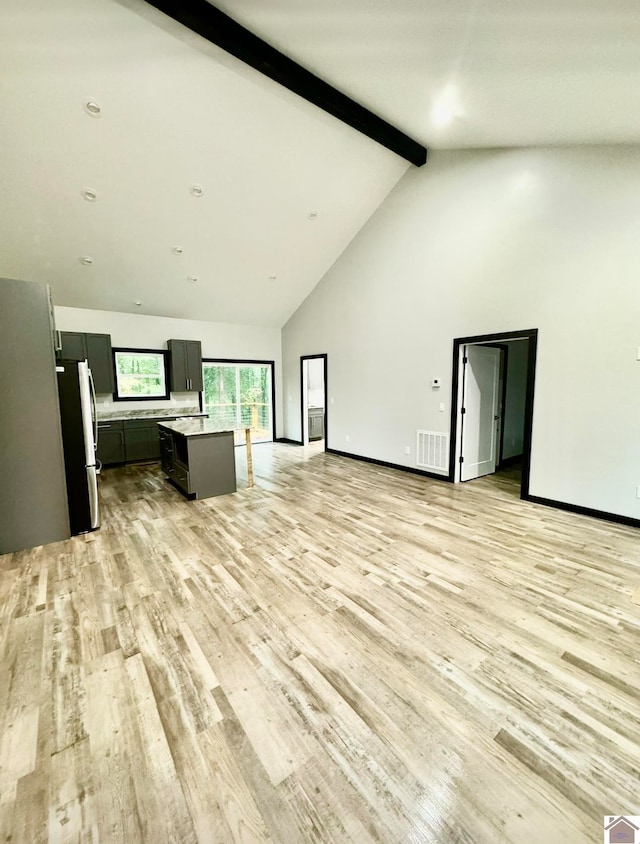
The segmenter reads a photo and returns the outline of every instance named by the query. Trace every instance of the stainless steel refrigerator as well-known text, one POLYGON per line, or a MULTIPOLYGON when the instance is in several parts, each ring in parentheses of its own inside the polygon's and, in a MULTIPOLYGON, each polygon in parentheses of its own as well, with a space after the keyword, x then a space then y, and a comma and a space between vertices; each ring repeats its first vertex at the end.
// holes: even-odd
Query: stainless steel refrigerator
POLYGON ((58 386, 70 527, 72 536, 99 528, 99 512, 96 457, 97 441, 97 426, 95 402, 95 392, 91 372, 87 361, 62 360, 57 367, 58 386))

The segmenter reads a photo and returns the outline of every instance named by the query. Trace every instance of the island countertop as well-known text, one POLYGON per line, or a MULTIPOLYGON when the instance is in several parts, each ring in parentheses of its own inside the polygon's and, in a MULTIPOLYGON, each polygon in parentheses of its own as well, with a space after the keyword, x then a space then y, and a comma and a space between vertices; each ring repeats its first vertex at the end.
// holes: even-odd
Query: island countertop
POLYGON ((190 437, 210 434, 231 433, 235 430, 228 426, 222 425, 214 420, 207 418, 197 417, 193 418, 175 419, 177 420, 169 422, 157 422, 160 427, 182 435, 186 437, 190 437))

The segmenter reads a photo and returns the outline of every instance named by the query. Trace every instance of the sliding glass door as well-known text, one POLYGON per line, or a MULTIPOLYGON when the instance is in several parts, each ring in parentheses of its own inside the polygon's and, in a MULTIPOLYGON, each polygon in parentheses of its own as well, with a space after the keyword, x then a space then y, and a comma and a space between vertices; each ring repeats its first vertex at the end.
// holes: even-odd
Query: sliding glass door
POLYGON ((204 409, 210 418, 224 426, 237 429, 235 437, 237 443, 243 443, 245 438, 243 429, 250 428, 252 442, 270 441, 273 437, 272 428, 273 413, 272 402, 272 367, 270 363, 214 362, 204 361, 203 365, 204 383, 203 399, 204 409))

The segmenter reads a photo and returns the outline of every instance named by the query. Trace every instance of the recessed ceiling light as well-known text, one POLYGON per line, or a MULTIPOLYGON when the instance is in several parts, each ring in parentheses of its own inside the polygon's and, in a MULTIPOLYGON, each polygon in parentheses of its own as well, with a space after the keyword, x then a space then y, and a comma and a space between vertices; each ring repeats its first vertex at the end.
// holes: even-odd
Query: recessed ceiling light
POLYGON ((84 104, 84 109, 90 116, 95 117, 100 117, 101 113, 101 106, 92 99, 88 99, 84 104))
POLYGON ((97 198, 97 192, 90 188, 84 188, 82 192, 82 196, 89 202, 94 202, 97 198))
POLYGON ((179 255, 183 254, 183 247, 179 246, 174 246, 172 250, 173 254, 179 255))
POLYGON ((193 184, 191 187, 191 192, 195 197, 199 197, 203 196, 204 193, 204 189, 201 185, 197 184, 193 184))
POLYGON ((93 264, 93 258, 90 256, 83 256, 78 260, 84 265, 89 265, 93 264))
POLYGON ((198 277, 191 275, 190 274, 187 278, 187 281, 192 284, 194 284, 198 282, 198 277))
POLYGON ((313 220, 317 219, 318 215, 318 212, 316 211, 312 211, 308 213, 308 219, 313 220))
POLYGON ((141 300, 135 300, 134 303, 137 306, 141 306, 143 304, 141 300))

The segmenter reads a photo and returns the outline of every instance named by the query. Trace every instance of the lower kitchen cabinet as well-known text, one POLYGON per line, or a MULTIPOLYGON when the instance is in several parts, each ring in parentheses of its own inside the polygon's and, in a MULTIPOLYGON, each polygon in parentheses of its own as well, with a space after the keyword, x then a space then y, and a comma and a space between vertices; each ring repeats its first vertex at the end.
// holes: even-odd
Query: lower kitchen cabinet
POLYGON ((126 462, 133 462, 160 458, 160 449, 157 420, 148 420, 128 420, 124 422, 124 431, 126 462))
POLYGON ((220 432, 194 436, 186 436, 178 432, 161 427, 160 432, 161 461, 163 470, 169 479, 188 497, 199 499, 236 492, 234 441, 233 431, 220 432))
POLYGON ((96 454, 99 461, 104 466, 125 462, 125 445, 123 421, 114 421, 112 422, 98 422, 98 445, 96 454))
POLYGON ((159 422, 166 422, 173 421, 176 417, 149 417, 142 419, 106 420, 98 420, 98 440, 97 457, 103 466, 149 460, 157 460, 161 458, 161 450, 159 422))
POLYGON ((321 408, 310 408, 308 414, 308 435, 310 441, 319 440, 324 438, 324 410, 321 408))

